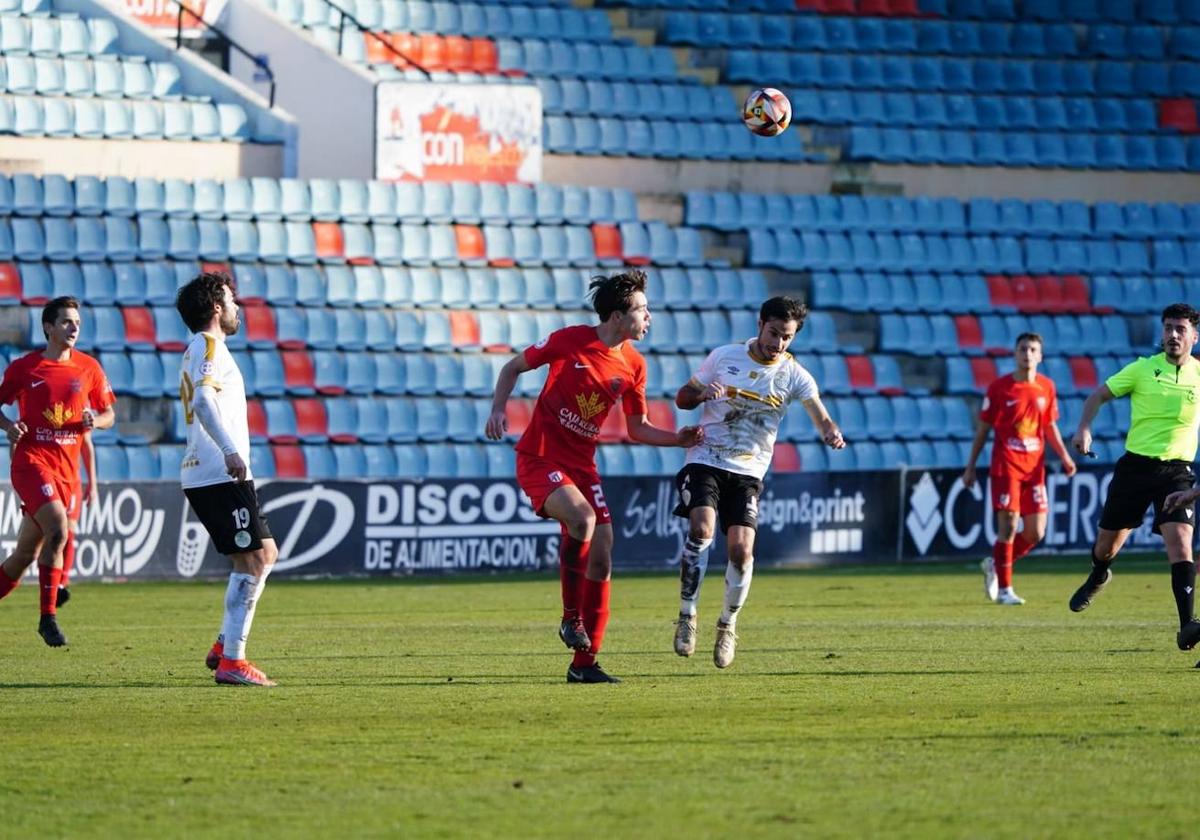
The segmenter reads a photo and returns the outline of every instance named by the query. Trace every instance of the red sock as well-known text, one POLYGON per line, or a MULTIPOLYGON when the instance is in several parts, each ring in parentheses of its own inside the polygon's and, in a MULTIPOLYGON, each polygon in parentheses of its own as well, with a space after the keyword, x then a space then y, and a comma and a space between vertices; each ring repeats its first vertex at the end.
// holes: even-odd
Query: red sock
POLYGON ((564 531, 562 535, 560 554, 560 578, 564 620, 569 620, 580 614, 584 576, 588 560, 590 541, 576 540, 564 531))
POLYGON ((20 580, 20 576, 15 580, 8 577, 7 572, 0 565, 0 599, 4 598, 14 589, 19 585, 20 580))
POLYGON ((49 567, 39 566, 40 598, 40 610, 42 615, 56 615, 57 592, 61 579, 61 569, 49 567))
POLYGON ((594 664, 602 645, 603 638, 609 617, 610 581, 596 581, 585 578, 583 587, 582 614, 586 630, 591 641, 591 649, 587 651, 576 651, 572 664, 577 667, 586 667, 594 664))
POLYGON ((73 531, 68 531, 63 553, 63 566, 61 570, 61 586, 65 587, 69 586, 69 575, 72 568, 75 557, 75 535, 73 531))
POLYGON ((998 585, 1002 589, 1011 586, 1014 547, 1012 543, 997 541, 994 545, 993 552, 994 566, 998 581, 998 585))
POLYGON ((1015 561, 1020 559, 1027 555, 1037 544, 1030 542, 1024 538, 1022 534, 1018 533, 1014 539, 1013 548, 1013 560, 1015 561))

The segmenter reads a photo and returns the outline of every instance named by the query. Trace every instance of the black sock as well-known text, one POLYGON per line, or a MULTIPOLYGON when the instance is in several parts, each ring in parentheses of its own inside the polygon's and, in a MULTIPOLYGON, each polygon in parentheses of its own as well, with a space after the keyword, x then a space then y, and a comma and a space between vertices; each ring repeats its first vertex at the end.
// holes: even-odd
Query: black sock
POLYGON ((1093 547, 1091 558, 1093 569, 1093 574, 1098 578, 1102 578, 1104 574, 1112 565, 1112 560, 1102 560, 1098 558, 1093 547))
POLYGON ((1172 589, 1176 602, 1181 627, 1193 618, 1194 600, 1194 591, 1196 576, 1194 563, 1186 561, 1171 564, 1172 589))

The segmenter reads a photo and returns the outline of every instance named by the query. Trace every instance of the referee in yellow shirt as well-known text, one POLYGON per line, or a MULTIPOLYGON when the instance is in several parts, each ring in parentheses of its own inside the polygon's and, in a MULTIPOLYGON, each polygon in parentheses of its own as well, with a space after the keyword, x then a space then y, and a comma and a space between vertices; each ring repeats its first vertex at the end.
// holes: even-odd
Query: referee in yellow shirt
POLYGON ((1200 423, 1200 364, 1191 354, 1198 337, 1199 312, 1185 303, 1169 305, 1162 313, 1162 352, 1133 362, 1114 374, 1087 399, 1071 445, 1082 454, 1090 454, 1092 442, 1091 424, 1103 403, 1129 394, 1131 402, 1131 423, 1126 440, 1126 453, 1118 461, 1109 487, 1092 553, 1092 571, 1069 601, 1071 611, 1084 611, 1112 578, 1111 565, 1132 530, 1141 525, 1147 507, 1154 505, 1153 531, 1164 538, 1180 625, 1176 643, 1181 650, 1191 650, 1200 640, 1200 623, 1193 618, 1193 594, 1196 576, 1192 556, 1194 506, 1192 465, 1197 449, 1197 434, 1200 423))

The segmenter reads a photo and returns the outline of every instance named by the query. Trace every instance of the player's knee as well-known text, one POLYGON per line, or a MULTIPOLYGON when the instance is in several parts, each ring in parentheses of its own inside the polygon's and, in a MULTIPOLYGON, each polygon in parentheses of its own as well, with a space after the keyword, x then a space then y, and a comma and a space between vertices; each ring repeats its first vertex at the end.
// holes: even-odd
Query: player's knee
POLYGON ((752 567, 754 558, 752 548, 748 546, 738 545, 730 545, 728 556, 729 562, 737 568, 739 572, 743 573, 752 567))
POLYGON ((594 511, 589 507, 583 507, 572 511, 565 524, 570 535, 575 539, 583 541, 590 540, 594 532, 596 524, 596 517, 594 511))
POLYGON ((1024 529, 1022 535, 1026 542, 1032 545, 1037 545, 1044 539, 1046 528, 1043 524, 1042 526, 1034 526, 1024 529))
POLYGON ((61 551, 65 545, 68 533, 68 530, 64 523, 55 522, 43 527, 43 546, 54 551, 61 551))
POLYGON ((690 523, 688 534, 689 539, 699 542, 711 542, 714 536, 714 528, 712 524, 707 521, 702 523, 690 523))

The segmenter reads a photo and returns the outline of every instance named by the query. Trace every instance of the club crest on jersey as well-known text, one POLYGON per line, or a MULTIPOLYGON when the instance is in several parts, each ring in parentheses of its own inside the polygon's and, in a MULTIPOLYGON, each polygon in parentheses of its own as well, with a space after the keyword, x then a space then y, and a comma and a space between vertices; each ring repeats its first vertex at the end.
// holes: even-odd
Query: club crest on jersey
POLYGON ((65 423, 71 420, 74 416, 74 412, 66 408, 61 401, 44 410, 43 415, 53 428, 62 428, 65 423))
POLYGON ((554 484, 558 484, 562 482, 564 477, 562 471, 553 471, 548 473, 547 477, 550 482, 554 484))
POLYGON ((48 498, 53 498, 55 494, 53 485, 49 484, 43 484, 41 487, 44 496, 48 498))
POLYGON ((82 384, 81 380, 77 379, 72 379, 69 384, 69 388, 71 393, 80 393, 82 390, 82 384))
POLYGON ((202 363, 200 367, 200 374, 204 377, 213 376, 216 372, 216 367, 214 361, 208 360, 202 363))
POLYGON ((605 404, 598 393, 594 392, 587 396, 581 393, 576 396, 577 403, 581 416, 585 421, 589 420, 604 410, 605 404))
POLYGON ((755 380, 760 377, 760 372, 756 370, 751 370, 748 375, 751 380, 755 380))

